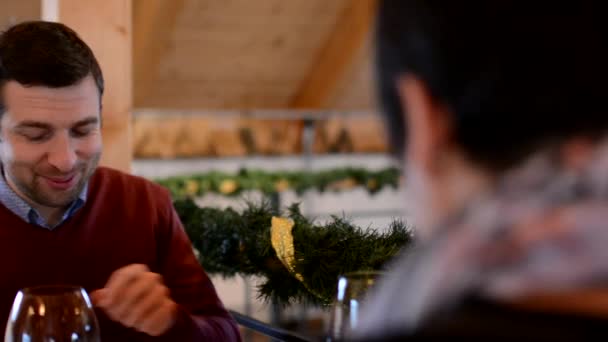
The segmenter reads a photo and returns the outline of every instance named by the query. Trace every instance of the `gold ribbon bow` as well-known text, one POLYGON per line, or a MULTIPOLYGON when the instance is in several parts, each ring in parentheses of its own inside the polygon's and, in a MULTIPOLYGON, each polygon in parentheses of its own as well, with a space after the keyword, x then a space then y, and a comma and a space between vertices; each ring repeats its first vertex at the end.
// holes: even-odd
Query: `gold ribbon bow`
POLYGON ((303 278, 301 274, 297 273, 294 266, 295 260, 295 251, 293 239, 292 230, 295 224, 293 220, 288 218, 272 217, 271 226, 271 244, 277 256, 282 263, 297 279, 303 282, 303 278))
POLYGON ((292 219, 279 217, 272 217, 271 224, 271 244, 277 256, 281 262, 295 278, 299 280, 309 292, 316 296, 323 301, 327 301, 327 299, 322 296, 317 292, 310 288, 306 283, 303 276, 295 271, 295 252, 294 241, 292 231, 295 223, 292 219))

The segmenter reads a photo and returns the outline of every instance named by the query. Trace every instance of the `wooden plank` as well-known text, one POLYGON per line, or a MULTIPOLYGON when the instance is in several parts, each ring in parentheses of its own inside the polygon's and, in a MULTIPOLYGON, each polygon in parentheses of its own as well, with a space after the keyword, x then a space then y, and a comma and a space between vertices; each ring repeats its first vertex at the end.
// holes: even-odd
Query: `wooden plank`
POLYGON ((371 111, 377 109, 377 102, 374 85, 373 56, 373 33, 369 32, 368 37, 365 38, 365 43, 356 55, 351 64, 344 73, 344 76, 337 85, 332 96, 327 99, 326 106, 333 109, 340 110, 371 111))
POLYGON ((310 72, 292 101, 291 107, 304 109, 317 108, 322 108, 335 89, 363 42, 372 25, 377 4, 376 0, 351 0, 349 5, 336 23, 334 30, 329 36, 310 72))
POLYGON ((41 4, 40 0, 21 0, 19 1, 0 1, 0 29, 4 30, 5 28, 13 25, 19 22, 27 20, 36 20, 40 18, 41 10, 41 4))
POLYGON ((144 102, 155 82, 155 76, 158 75, 158 68, 162 58, 168 50, 170 39, 175 27, 179 13, 181 12, 184 6, 184 0, 133 0, 133 62, 135 87, 134 90, 134 102, 136 106, 144 102))
POLYGON ((104 148, 101 164, 121 170, 129 172, 131 168, 132 152, 132 143, 130 127, 132 104, 132 67, 131 0, 43 0, 42 7, 42 17, 48 20, 53 20, 61 22, 74 29, 93 50, 103 70, 105 81, 105 92, 103 100, 103 122, 104 148))
POLYGON ((242 81, 236 82, 214 80, 210 81, 159 79, 158 83, 150 93, 145 102, 140 108, 175 109, 219 109, 282 108, 286 107, 293 90, 288 83, 262 83, 254 84, 242 81))

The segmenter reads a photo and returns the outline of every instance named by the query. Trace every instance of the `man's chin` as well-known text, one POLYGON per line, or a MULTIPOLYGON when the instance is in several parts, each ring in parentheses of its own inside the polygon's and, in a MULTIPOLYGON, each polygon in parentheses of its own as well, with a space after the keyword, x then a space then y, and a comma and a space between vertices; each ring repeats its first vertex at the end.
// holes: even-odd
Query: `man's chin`
POLYGON ((49 191, 39 192, 40 195, 36 197, 36 202, 45 206, 53 208, 64 208, 68 206, 75 201, 78 197, 82 187, 76 187, 67 191, 55 191, 57 190, 49 191))
POLYGON ((52 208, 58 208, 56 209, 64 208, 68 207, 71 204, 77 199, 77 196, 76 196, 65 199, 61 199, 53 198, 55 199, 43 198, 39 199, 37 202, 47 207, 52 208))

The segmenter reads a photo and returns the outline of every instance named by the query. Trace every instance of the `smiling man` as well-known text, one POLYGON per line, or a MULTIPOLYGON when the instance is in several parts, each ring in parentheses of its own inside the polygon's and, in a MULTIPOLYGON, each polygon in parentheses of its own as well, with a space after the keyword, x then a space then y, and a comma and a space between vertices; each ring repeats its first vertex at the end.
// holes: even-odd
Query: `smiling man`
POLYGON ((10 209, 14 209, 19 216, 27 216, 28 221, 46 228, 53 229, 86 201, 87 182, 96 169, 101 153, 101 148, 99 96, 93 75, 88 75, 74 84, 54 89, 43 85, 24 85, 15 80, 5 81, 3 90, 5 107, 0 124, 3 140, 1 145, 3 170, 4 192, 10 194, 11 189, 16 196, 3 196, 0 200, 10 209))
POLYGON ((81 286, 89 292, 97 309, 103 339, 114 341, 144 341, 157 339, 171 341, 207 340, 230 341, 240 339, 236 325, 221 303, 209 279, 197 262, 188 239, 165 190, 143 179, 98 166, 102 150, 101 107, 104 84, 101 70, 90 48, 70 29, 59 23, 29 22, 14 26, 0 36, 0 261, 0 322, 5 322, 16 292, 21 288, 42 285, 69 284, 81 286))

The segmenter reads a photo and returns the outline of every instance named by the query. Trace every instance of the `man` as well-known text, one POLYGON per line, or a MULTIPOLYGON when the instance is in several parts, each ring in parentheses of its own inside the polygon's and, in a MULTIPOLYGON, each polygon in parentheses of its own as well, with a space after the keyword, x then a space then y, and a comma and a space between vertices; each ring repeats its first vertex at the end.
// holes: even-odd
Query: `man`
POLYGON ((102 72, 90 48, 70 29, 62 24, 36 21, 17 25, 0 35, 0 158, 2 175, 0 181, 0 259, 4 261, 0 271, 0 321, 5 322, 16 292, 21 288, 40 285, 69 284, 82 286, 90 293, 97 310, 102 339, 112 341, 144 341, 157 339, 169 341, 207 340, 230 341, 240 340, 236 325, 221 303, 210 280, 198 264, 166 190, 143 179, 98 166, 102 148, 101 123, 101 101, 104 88, 102 72))

